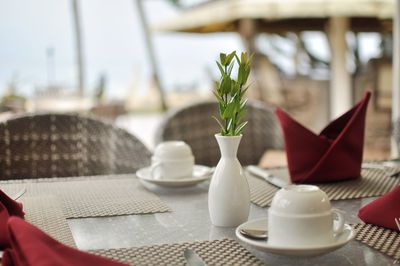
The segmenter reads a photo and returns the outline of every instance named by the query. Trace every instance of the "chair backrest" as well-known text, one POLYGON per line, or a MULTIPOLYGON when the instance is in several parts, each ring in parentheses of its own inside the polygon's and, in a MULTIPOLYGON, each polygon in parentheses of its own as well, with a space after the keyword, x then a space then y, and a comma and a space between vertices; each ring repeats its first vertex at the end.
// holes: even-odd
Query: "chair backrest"
MULTIPOLYGON (((188 143, 191 147, 194 154, 196 163, 203 165, 214 166, 218 163, 220 156, 219 148, 214 136, 219 130, 218 125, 212 116, 218 117, 218 103, 209 101, 187 106, 175 111, 168 113, 162 122, 156 133, 156 143, 169 140, 182 140, 188 143)), ((266 150, 270 149, 283 149, 283 140, 281 130, 277 121, 272 107, 264 103, 256 101, 248 101, 246 118, 248 124, 243 132, 243 136, 238 153, 238 158, 242 165, 257 164, 266 150)))
POLYGON ((134 136, 125 131, 103 121, 90 117, 73 114, 32 114, 13 118, 0 123, 0 179, 10 179, 75 176, 83 176, 105 174, 133 173, 139 168, 150 164, 150 151, 134 136))

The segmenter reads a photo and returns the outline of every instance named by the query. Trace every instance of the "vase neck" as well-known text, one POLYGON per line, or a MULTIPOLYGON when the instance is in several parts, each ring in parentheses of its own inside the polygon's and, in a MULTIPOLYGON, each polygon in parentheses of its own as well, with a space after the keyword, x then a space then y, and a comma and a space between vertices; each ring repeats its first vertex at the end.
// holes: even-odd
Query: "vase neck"
POLYGON ((240 141, 242 136, 222 136, 218 134, 215 136, 217 140, 220 150, 221 153, 221 157, 226 158, 236 158, 237 156, 237 152, 240 141))

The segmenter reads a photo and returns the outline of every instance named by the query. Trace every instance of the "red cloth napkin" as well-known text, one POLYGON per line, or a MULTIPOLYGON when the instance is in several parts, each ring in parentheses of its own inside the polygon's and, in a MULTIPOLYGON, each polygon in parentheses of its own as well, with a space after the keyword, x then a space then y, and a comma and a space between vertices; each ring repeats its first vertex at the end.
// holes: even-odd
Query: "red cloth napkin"
POLYGON ((3 266, 34 266, 38 265, 43 266, 58 265, 69 266, 67 265, 76 266, 82 265, 89 266, 93 265, 112 266, 121 266, 125 264, 92 254, 86 253, 70 247, 66 246, 55 240, 34 226, 19 218, 15 217, 11 217, 8 222, 8 231, 11 248, 6 250, 1 261, 3 266))
POLYGON ((12 216, 17 216, 23 218, 24 218, 24 214, 22 204, 15 201, 2 191, 0 189, 0 249, 3 249, 9 246, 9 243, 7 237, 7 222, 9 217, 12 216))
POLYGON ((360 176, 363 151, 365 122, 366 112, 371 92, 367 92, 361 101, 343 115, 330 123, 317 135, 303 126, 292 118, 278 107, 275 111, 282 128, 284 134, 285 146, 289 172, 292 182, 297 183, 313 183, 338 181, 357 178, 360 176))
POLYGON ((10 216, 17 216, 23 218, 25 214, 23 211, 23 208, 22 203, 20 203, 12 199, 6 194, 1 190, 0 191, 0 201, 4 206, 7 210, 10 216))
POLYGON ((398 231, 400 231, 395 222, 394 218, 400 218, 400 186, 397 186, 394 190, 380 197, 361 208, 358 213, 359 218, 365 222, 398 231))

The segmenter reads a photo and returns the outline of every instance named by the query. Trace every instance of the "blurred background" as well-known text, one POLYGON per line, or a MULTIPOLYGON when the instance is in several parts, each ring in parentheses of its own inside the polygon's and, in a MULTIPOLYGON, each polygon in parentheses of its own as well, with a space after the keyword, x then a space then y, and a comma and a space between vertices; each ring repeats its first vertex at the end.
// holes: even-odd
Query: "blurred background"
POLYGON ((152 135, 165 111, 207 99, 212 99, 213 80, 218 79, 218 69, 215 64, 220 52, 247 51, 254 53, 254 58, 249 97, 283 107, 302 123, 317 133, 332 119, 345 111, 358 101, 367 89, 373 92, 373 98, 368 111, 366 149, 365 157, 369 159, 389 158, 390 146, 392 91, 393 15, 395 8, 395 0, 357 0, 353 1, 313 0, 280 1, 276 0, 88 0, 0 0, 0 120, 20 112, 77 112, 88 113, 112 120, 136 135, 150 148, 154 145, 152 135))

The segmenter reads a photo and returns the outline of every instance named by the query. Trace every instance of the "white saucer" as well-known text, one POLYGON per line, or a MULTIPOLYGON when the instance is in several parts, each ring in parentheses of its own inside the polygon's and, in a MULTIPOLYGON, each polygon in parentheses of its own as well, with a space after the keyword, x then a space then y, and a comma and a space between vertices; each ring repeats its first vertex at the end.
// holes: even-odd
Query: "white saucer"
POLYGON ((318 246, 289 247, 275 246, 271 245, 265 240, 257 240, 248 238, 244 236, 240 233, 240 229, 245 228, 258 229, 265 230, 267 227, 267 220, 268 219, 264 218, 248 221, 244 223, 237 227, 236 232, 236 236, 242 241, 250 245, 259 250, 272 253, 284 255, 297 256, 314 256, 319 255, 333 251, 345 245, 352 240, 355 236, 355 231, 350 225, 346 224, 344 226, 344 231, 339 235, 335 238, 335 242, 324 245, 318 246))
POLYGON ((199 165, 195 165, 193 169, 193 174, 191 177, 187 177, 178 179, 154 179, 151 175, 150 167, 140 168, 136 173, 137 177, 141 180, 154 184, 161 186, 168 187, 183 187, 192 186, 205 181, 211 177, 211 168, 205 166, 199 165))

